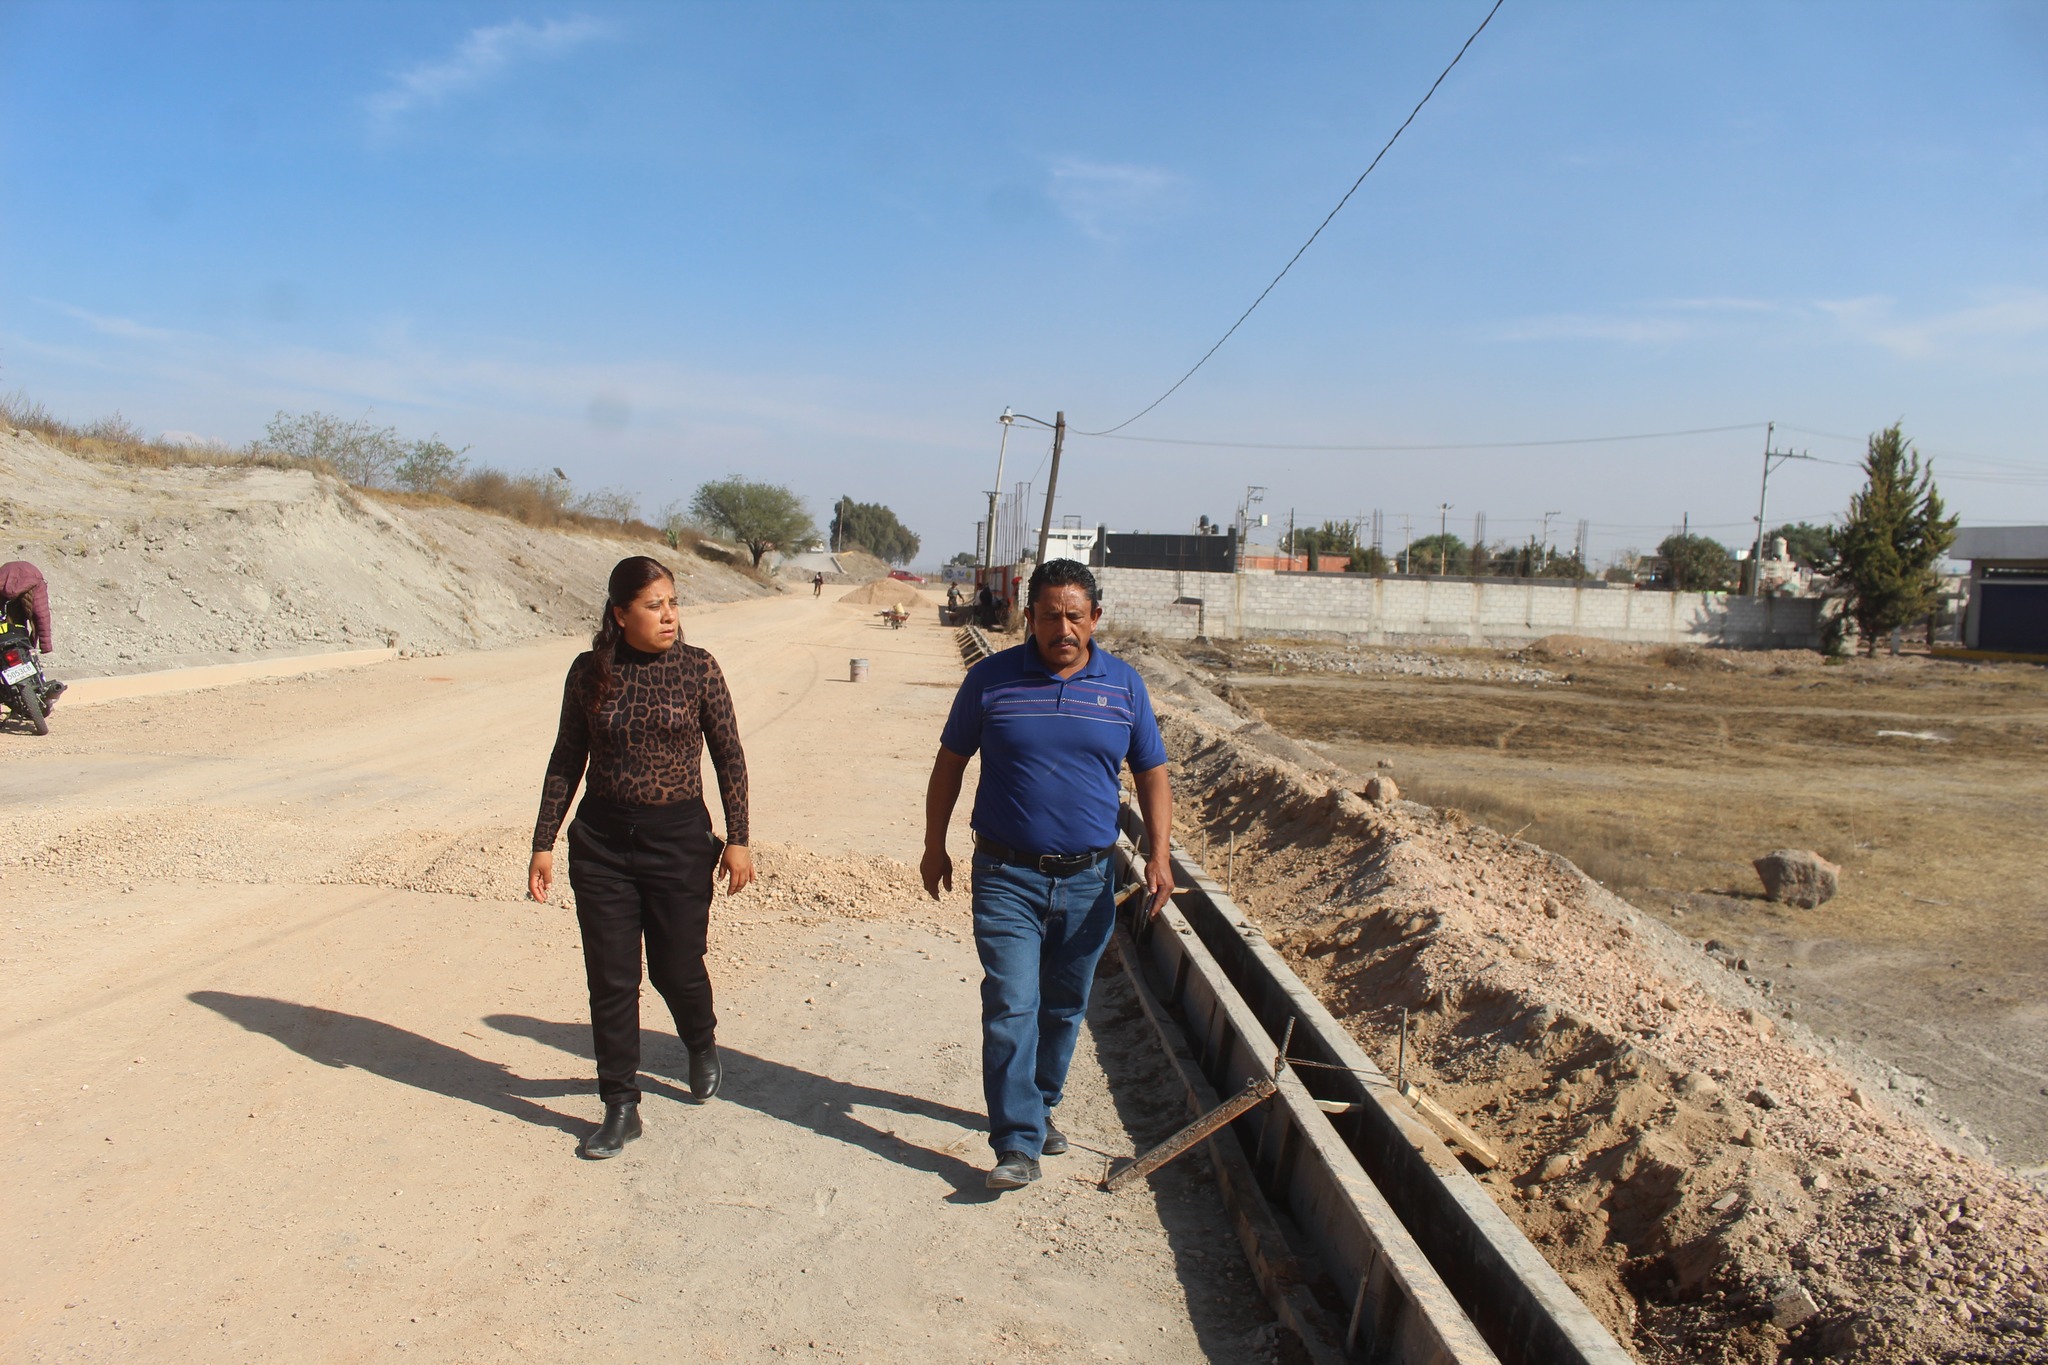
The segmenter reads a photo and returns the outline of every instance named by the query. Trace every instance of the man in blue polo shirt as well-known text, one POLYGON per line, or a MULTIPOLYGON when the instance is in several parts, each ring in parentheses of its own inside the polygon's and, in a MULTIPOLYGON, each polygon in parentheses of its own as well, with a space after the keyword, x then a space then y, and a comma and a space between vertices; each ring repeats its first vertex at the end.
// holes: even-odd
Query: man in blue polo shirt
POLYGON ((986 1180, 990 1189, 1015 1189, 1039 1178, 1039 1157, 1069 1150, 1049 1113, 1060 1101, 1096 966, 1114 928, 1115 908, 1109 851, 1117 839, 1121 768, 1129 763, 1146 827, 1147 914, 1156 914, 1170 896, 1171 795, 1163 745, 1144 682, 1132 667, 1090 643, 1101 609, 1097 584, 1085 565, 1062 559, 1041 564, 1031 577, 1026 600, 1028 639, 973 666, 955 698, 929 780, 922 878, 932 896, 952 886, 953 864, 944 842, 969 759, 979 751, 983 766, 973 809, 973 925, 981 965, 984 1087, 996 1164, 986 1180))

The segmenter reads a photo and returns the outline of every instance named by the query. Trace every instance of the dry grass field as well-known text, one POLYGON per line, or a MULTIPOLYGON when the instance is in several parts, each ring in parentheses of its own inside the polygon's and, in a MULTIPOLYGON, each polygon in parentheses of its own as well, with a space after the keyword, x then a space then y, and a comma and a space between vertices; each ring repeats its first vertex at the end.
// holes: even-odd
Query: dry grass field
POLYGON ((1358 775, 1385 761, 1411 799, 1450 808, 1571 858, 1598 880, 1698 940, 1718 939, 1814 1030, 1903 1073, 1891 1076, 1952 1137, 2042 1181, 2048 1148, 2048 908, 2043 811, 2048 799, 2048 669, 1909 658, 1826 662, 1813 655, 1646 649, 1564 640, 1512 656, 1486 651, 1395 652, 1272 643, 1190 649, 1189 660, 1220 672, 1238 700, 1358 775), (1811 848, 1844 867, 1842 894, 1817 910, 1767 903, 1750 860, 1779 847, 1811 848), (1546 670, 1554 681, 1527 681, 1530 669, 1546 670))

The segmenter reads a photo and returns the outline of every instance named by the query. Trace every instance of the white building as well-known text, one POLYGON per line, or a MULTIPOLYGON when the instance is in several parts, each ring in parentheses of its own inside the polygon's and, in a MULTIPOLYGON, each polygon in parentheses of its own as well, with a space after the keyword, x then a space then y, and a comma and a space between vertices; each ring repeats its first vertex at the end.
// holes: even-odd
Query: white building
MULTIPOLYGON (((1085 565, 1089 563, 1098 541, 1099 527, 1064 526, 1048 530, 1046 538, 1046 559, 1072 559, 1085 565)), ((1037 541, 1035 532, 1026 544, 1035 548, 1037 541)))

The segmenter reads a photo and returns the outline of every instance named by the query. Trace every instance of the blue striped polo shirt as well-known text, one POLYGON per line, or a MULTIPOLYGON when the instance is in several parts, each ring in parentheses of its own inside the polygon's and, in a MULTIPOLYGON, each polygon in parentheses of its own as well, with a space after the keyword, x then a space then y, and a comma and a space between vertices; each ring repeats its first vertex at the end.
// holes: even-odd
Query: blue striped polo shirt
POLYGON ((982 766, 971 822, 975 832, 1024 852, 1070 854, 1102 848, 1116 842, 1121 767, 1127 762, 1135 774, 1158 767, 1168 759, 1145 684, 1134 668, 1091 642, 1089 661, 1066 680, 1049 670, 1029 637, 1023 643, 990 656, 971 668, 957 694, 941 737, 942 747, 964 758, 981 753, 982 766))

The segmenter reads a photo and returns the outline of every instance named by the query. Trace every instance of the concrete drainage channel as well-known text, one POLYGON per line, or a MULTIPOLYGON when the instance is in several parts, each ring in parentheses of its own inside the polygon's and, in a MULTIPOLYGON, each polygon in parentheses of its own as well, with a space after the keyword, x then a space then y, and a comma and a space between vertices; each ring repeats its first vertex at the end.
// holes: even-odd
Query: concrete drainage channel
MULTIPOLYGON (((1212 1139, 1208 1149, 1240 1240, 1268 1299, 1317 1361, 1539 1365, 1629 1365, 1630 1357, 1463 1167, 1452 1152, 1183 847, 1174 843, 1175 901, 1150 925, 1118 928, 1116 945, 1145 1012, 1181 1074, 1191 1111, 1206 1111, 1252 1082, 1271 1081, 1276 1092, 1212 1139)), ((1125 808, 1117 862, 1125 881, 1136 880, 1144 831, 1136 810, 1125 808)))
POLYGON ((960 629, 958 642, 964 663, 969 667, 995 653, 997 648, 980 627, 969 625, 960 629))
MULTIPOLYGON (((1149 925, 1131 918, 1116 931, 1115 948, 1142 1007, 1182 1083, 1190 1115, 1208 1114, 1250 1086, 1273 1091, 1204 1144, 1244 1253, 1269 1302, 1318 1364, 1361 1361, 1420 1365, 1631 1365, 1631 1358, 1457 1160, 1455 1155, 1177 840, 1174 841, 1175 900, 1149 925)), ((1126 806, 1116 859, 1122 885, 1138 880, 1144 832, 1137 810, 1126 806)), ((980 628, 960 631, 961 656, 970 667, 996 650, 980 628)))

